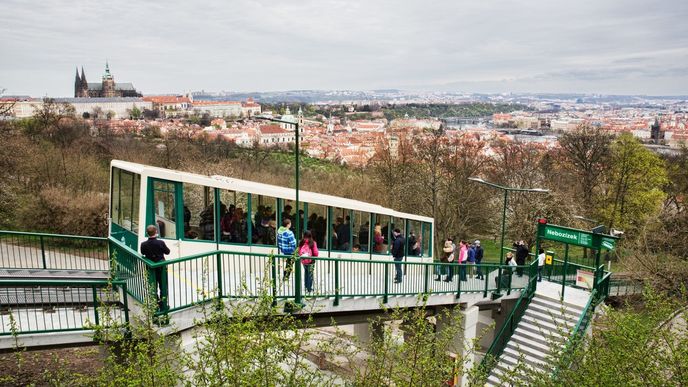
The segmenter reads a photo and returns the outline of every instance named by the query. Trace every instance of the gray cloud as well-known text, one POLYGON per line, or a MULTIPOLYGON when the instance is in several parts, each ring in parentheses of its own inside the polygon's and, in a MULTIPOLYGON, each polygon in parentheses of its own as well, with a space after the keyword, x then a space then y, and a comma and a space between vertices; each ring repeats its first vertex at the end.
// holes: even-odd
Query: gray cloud
POLYGON ((0 87, 13 94, 50 95, 71 95, 74 66, 84 65, 89 81, 96 81, 102 73, 104 62, 108 58, 117 81, 131 81, 145 93, 165 93, 189 90, 275 90, 312 88, 363 89, 394 87, 472 91, 577 91, 611 93, 685 94, 688 80, 684 63, 688 63, 688 1, 668 0, 655 9, 642 0, 577 1, 541 0, 451 1, 348 1, 330 0, 274 1, 245 0, 189 2, 185 1, 123 1, 70 0, 39 1, 1 0, 0 5, 0 87))

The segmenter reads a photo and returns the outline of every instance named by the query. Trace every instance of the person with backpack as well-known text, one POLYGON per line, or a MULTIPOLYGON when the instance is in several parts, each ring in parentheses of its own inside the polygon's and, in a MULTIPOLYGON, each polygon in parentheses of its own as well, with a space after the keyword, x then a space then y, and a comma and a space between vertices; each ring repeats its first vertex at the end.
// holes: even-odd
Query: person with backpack
POLYGON ((484 252, 482 248, 479 240, 475 240, 474 244, 475 246, 475 252, 476 274, 477 274, 476 278, 481 280, 484 279, 481 267, 481 262, 483 258, 484 252))
MULTIPOLYGON (((282 224, 277 233, 277 240, 278 252, 283 255, 292 256, 296 249, 296 241, 293 232, 290 230, 291 226, 291 220, 287 218, 283 220, 282 224)), ((283 274, 283 279, 284 281, 288 280, 292 270, 293 258, 287 258, 283 274)))
POLYGON ((310 293, 313 291, 313 284, 314 262, 313 257, 318 257, 319 253, 316 242, 313 238, 312 233, 308 230, 303 232, 303 236, 298 245, 298 253, 301 258, 301 262, 304 269, 304 284, 307 292, 310 293))
POLYGON ((405 238, 401 234, 400 228, 395 228, 392 235, 394 239, 391 251, 392 256, 395 263, 394 265, 395 269, 395 276, 394 283, 397 284, 402 282, 403 275, 401 262, 402 262, 404 257, 405 243, 405 238))

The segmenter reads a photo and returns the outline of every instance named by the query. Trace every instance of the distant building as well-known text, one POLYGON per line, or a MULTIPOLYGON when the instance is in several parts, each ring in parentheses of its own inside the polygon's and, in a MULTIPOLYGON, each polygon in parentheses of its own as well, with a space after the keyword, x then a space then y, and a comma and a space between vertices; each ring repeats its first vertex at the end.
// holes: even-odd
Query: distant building
POLYGON ((295 135, 293 131, 289 131, 279 126, 280 125, 271 124, 267 125, 260 126, 258 135, 259 137, 259 144, 267 146, 285 144, 295 141, 295 135))
MULTIPOLYGON (((94 112, 100 111, 100 113, 111 118, 130 118, 132 109, 136 108, 141 111, 145 109, 152 109, 152 104, 139 98, 56 98, 52 100, 57 103, 66 103, 74 107, 76 116, 88 118, 93 116, 94 112)), ((41 108, 43 101, 42 99, 29 99, 15 102, 12 111, 12 115, 16 118, 25 118, 33 116, 36 110, 41 108)))
POLYGON ((154 110, 158 110, 162 118, 169 118, 181 116, 189 112, 192 105, 191 101, 188 97, 180 96, 147 96, 143 98, 143 100, 151 103, 154 110))
POLYGON ((134 87, 132 83, 116 83, 110 71, 108 62, 106 62, 105 72, 100 83, 91 83, 87 82, 83 67, 82 67, 80 76, 77 68, 76 73, 74 95, 75 98, 105 98, 128 97, 141 97, 141 95, 134 87))

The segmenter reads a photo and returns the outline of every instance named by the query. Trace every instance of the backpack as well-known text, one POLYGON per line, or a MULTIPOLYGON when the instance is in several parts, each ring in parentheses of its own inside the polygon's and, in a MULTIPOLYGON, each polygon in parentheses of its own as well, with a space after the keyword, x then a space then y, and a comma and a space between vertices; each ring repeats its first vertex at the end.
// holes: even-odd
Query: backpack
POLYGON ((310 257, 312 256, 312 252, 309 245, 306 243, 299 248, 299 256, 302 257, 301 262, 306 265, 312 263, 313 261, 310 257))

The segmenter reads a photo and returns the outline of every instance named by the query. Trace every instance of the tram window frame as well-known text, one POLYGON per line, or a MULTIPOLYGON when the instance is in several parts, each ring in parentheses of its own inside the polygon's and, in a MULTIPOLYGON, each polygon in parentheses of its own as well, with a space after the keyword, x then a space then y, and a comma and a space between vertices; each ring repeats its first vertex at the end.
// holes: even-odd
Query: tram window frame
POLYGON ((182 203, 181 192, 181 183, 179 182, 156 178, 149 178, 147 208, 147 224, 151 225, 155 225, 158 229, 159 238, 171 240, 179 240, 181 235, 183 235, 183 211, 180 210, 180 204, 182 203), (175 217, 171 219, 164 218, 172 224, 168 231, 166 226, 164 236, 160 229, 156 219, 158 207, 156 204, 156 192, 172 193, 172 202, 174 205, 171 214, 175 217), (173 188, 161 189, 156 188, 156 183, 165 184, 173 188), (174 236, 168 236, 170 230, 174 232, 174 236), (176 220, 182 218, 181 223, 176 220))
POLYGON ((282 225, 282 223, 284 216, 284 209, 287 205, 291 207, 290 219, 292 223, 291 229, 295 236, 298 242, 300 240, 307 224, 307 221, 305 215, 307 212, 307 203, 302 201, 299 202, 299 209, 296 209, 296 201, 291 199, 279 198, 278 203, 278 211, 276 211, 278 228, 282 225), (298 230, 301 235, 297 235, 297 230, 296 219, 299 218, 299 210, 304 211, 304 217, 301 221, 299 225, 298 230))
POLYGON ((376 224, 380 223, 383 240, 382 246, 387 248, 380 252, 372 251, 372 254, 381 255, 391 255, 391 248, 390 244, 391 240, 391 231, 392 216, 378 213, 374 213, 373 216, 371 240, 370 240, 374 246, 374 230, 376 224), (385 226, 380 219, 386 219, 387 232, 385 234, 385 226))
POLYGON ((349 217, 349 222, 348 226, 349 230, 349 238, 345 241, 346 247, 345 249, 340 249, 338 246, 337 249, 332 248, 330 251, 335 252, 351 252, 352 248, 352 226, 351 224, 352 210, 342 207, 330 207, 331 209, 332 218, 330 222, 328 222, 328 232, 331 236, 329 242, 333 247, 332 238, 336 233, 336 229, 339 225, 335 224, 340 217, 344 225, 346 224, 346 217, 349 217))
POLYGON ((352 253, 357 253, 369 255, 371 250, 371 221, 372 213, 360 210, 353 210, 352 219, 352 243, 351 241, 352 249, 352 253), (362 227, 366 223, 368 224, 367 233, 367 244, 365 244, 365 249, 360 248, 363 246, 360 242, 360 231, 362 227), (359 247, 359 251, 354 251, 354 248, 357 244, 359 247))
POLYGON ((423 222, 419 220, 407 219, 407 226, 408 224, 406 235, 407 244, 406 249, 406 253, 408 257, 419 258, 423 258, 423 248, 426 242, 425 240, 425 236, 423 232, 423 222), (410 232, 412 231, 415 233, 417 240, 420 239, 420 255, 411 255, 409 252, 412 247, 409 240, 410 232))
POLYGON ((328 206, 326 205, 311 203, 307 203, 306 212, 308 215, 305 220, 305 226, 313 235, 315 241, 316 241, 318 249, 322 251, 329 251, 330 245, 329 240, 330 234, 328 224, 330 217, 330 211, 328 206), (321 216, 324 220, 324 224, 321 230, 314 227, 319 225, 318 220, 321 216), (315 224, 310 224, 313 223, 310 219, 312 214, 316 214, 315 224), (322 231, 325 235, 319 235, 322 231))
POLYGON ((259 242, 254 243, 251 239, 249 242, 252 246, 265 247, 277 247, 276 237, 277 231, 280 225, 277 224, 277 218, 279 214, 277 210, 278 208, 278 198, 273 196, 257 194, 251 194, 251 207, 249 221, 253 224, 250 226, 252 231, 251 238, 257 235, 256 233, 259 226, 255 223, 262 224, 258 222, 255 222, 255 218, 256 212, 259 206, 264 206, 263 202, 267 199, 272 199, 273 201, 269 207, 274 210, 275 220, 275 244, 266 244, 259 242))
POLYGON ((231 241, 223 240, 224 235, 222 229, 223 215, 218 216, 220 222, 218 226, 219 234, 219 241, 218 243, 226 245, 236 245, 245 246, 250 245, 250 231, 251 226, 250 211, 250 202, 248 193, 239 191, 220 189, 219 192, 219 202, 225 205, 229 213, 230 205, 234 205, 236 210, 237 208, 241 208, 244 214, 244 220, 246 223, 246 232, 245 236, 246 240, 245 242, 231 241), (232 201, 226 201, 225 199, 228 194, 233 196, 232 201), (237 203, 241 203, 240 207, 237 203))
POLYGON ((422 222, 422 229, 424 244, 422 242, 421 247, 422 257, 432 257, 433 249, 433 224, 429 222, 422 222))
POLYGON ((138 236, 139 218, 140 175, 135 173, 114 167, 112 169, 112 187, 110 208, 111 222, 123 229, 138 236), (126 179, 128 185, 123 184, 122 179, 126 179), (125 204, 127 204, 128 211, 125 211, 125 204), (128 228, 125 222, 129 223, 128 228))
POLYGON ((218 232, 217 228, 219 213, 219 209, 215 195, 215 188, 192 183, 183 182, 181 185, 182 210, 189 208, 190 214, 190 222, 189 232, 193 231, 198 232, 198 238, 191 238, 184 229, 181 235, 183 241, 188 241, 208 243, 216 243, 218 232), (192 200, 187 194, 200 188, 203 203, 200 211, 192 210, 187 206, 187 200, 192 200), (203 215, 210 206, 211 223, 206 223, 212 225, 212 239, 205 239, 201 223, 203 219, 203 215), (198 217, 198 222, 193 218, 198 217), (197 227, 197 230, 192 229, 197 227))

